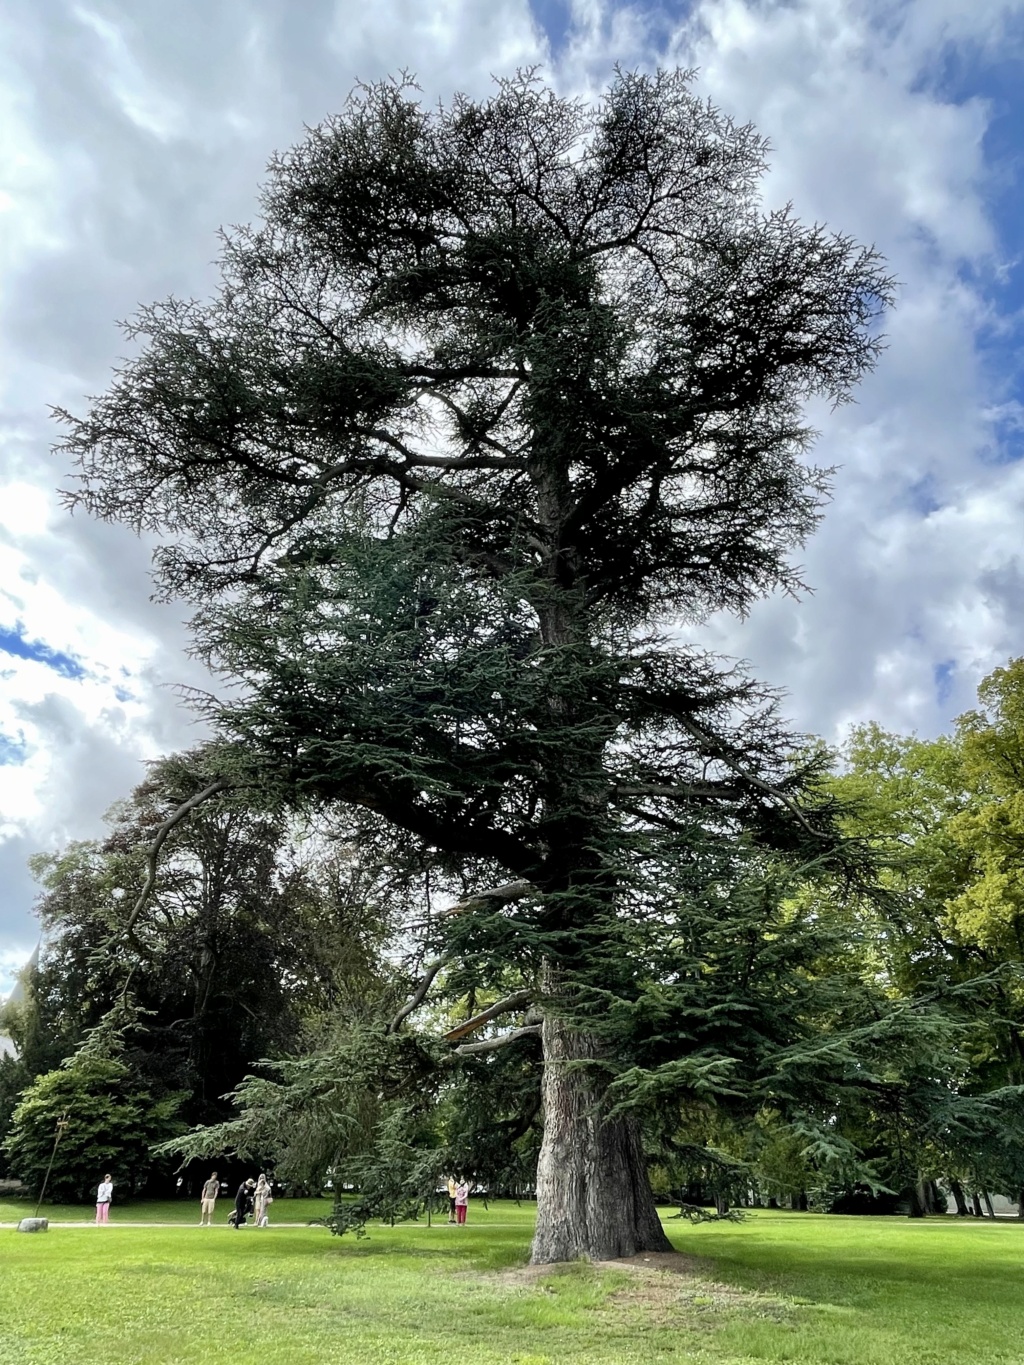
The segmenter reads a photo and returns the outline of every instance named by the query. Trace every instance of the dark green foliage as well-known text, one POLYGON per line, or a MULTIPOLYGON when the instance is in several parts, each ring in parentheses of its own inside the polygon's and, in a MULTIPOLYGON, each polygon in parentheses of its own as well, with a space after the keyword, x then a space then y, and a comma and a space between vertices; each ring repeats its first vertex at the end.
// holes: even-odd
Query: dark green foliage
MULTIPOLYGON (((23 1092, 31 1081, 32 1075, 22 1060, 4 1053, 0 1058, 0 1135, 7 1133, 13 1113, 23 1092)), ((0 1144, 0 1176, 9 1175, 6 1153, 0 1144)))
POLYGON ((330 1174, 363 1157, 375 1132, 394 1108, 408 1109, 410 1092, 418 1095, 423 1111, 430 1109, 437 1090, 436 1061, 416 1036, 389 1033, 378 1024, 349 1018, 337 1026, 336 1036, 311 1055, 262 1065, 263 1075, 248 1075, 232 1094, 239 1115, 221 1124, 203 1126, 169 1144, 166 1150, 186 1157, 236 1155, 244 1160, 269 1160, 278 1176, 318 1190, 330 1174))
POLYGON ((20 1094, 34 1077, 59 1067, 99 1027, 116 1030, 126 1065, 154 1098, 180 1094, 182 1116, 189 1124, 217 1122, 232 1112, 226 1097, 259 1058, 288 1056, 318 1042, 354 998, 367 1002, 387 988, 378 948, 389 927, 389 914, 371 870, 356 867, 348 850, 312 835, 298 846, 280 815, 255 808, 243 793, 208 801, 166 834, 147 916, 132 928, 132 910, 147 873, 147 852, 154 833, 182 802, 207 785, 207 752, 155 764, 147 782, 111 813, 105 842, 71 845, 58 855, 37 858, 33 866, 44 887, 38 907, 46 932, 46 948, 10 1025, 21 1055, 0 1071, 0 1135, 20 1094))
POLYGON ((336 1236, 352 1231, 358 1238, 364 1234, 368 1221, 395 1222, 448 1211, 448 1196, 444 1184, 451 1166, 445 1151, 436 1144, 436 1133, 425 1120, 421 1105, 394 1105, 377 1125, 363 1154, 340 1165, 334 1172, 335 1198, 332 1210, 322 1221, 336 1236), (354 1193, 345 1193, 350 1185, 354 1193))
POLYGON ((20 1097, 3 1147, 12 1173, 38 1194, 51 1158, 58 1121, 66 1114, 67 1120, 47 1187, 47 1196, 56 1201, 87 1202, 107 1171, 114 1176, 116 1198, 129 1197, 144 1186, 154 1164, 151 1146, 172 1136, 182 1125, 177 1113, 182 1095, 167 1095, 157 1100, 123 1061, 85 1054, 71 1064, 38 1077, 20 1097))
MULTIPOLYGON (((143 310, 128 330, 138 350, 83 419, 62 414, 81 480, 70 501, 159 536, 157 591, 193 600, 196 650, 236 688, 203 704, 220 738, 218 775, 276 809, 359 810, 380 862, 428 865, 456 895, 511 878, 526 886, 426 926, 427 949, 444 961, 439 998, 528 991, 537 1010, 592 1034, 583 1050, 620 1112, 642 1113, 663 1138, 666 1106, 806 1107, 829 1071, 854 1084, 858 1038, 870 1048, 894 1024, 862 1024, 859 1003, 839 999, 851 972, 803 989, 821 946, 743 888, 763 882, 756 856, 817 868, 836 887, 861 875, 858 849, 842 845, 818 753, 799 758, 770 690, 680 640, 678 627, 801 585, 789 557, 816 522, 828 476, 808 464, 803 404, 813 395, 842 403, 880 351, 876 322, 892 290, 875 252, 759 204, 765 143, 694 96, 686 73, 619 74, 597 107, 558 98, 528 74, 500 82, 493 99, 427 111, 407 82, 368 87, 271 167, 260 224, 224 236, 221 289, 210 305, 173 301, 143 310), (702 975, 714 976, 711 1012, 701 1000, 702 975)), ((533 1141, 527 1084, 519 1117, 499 1108, 512 1147, 533 1141)), ((503 1065, 487 1054, 459 1052, 492 1081, 503 1065)), ((481 1129, 470 1117, 450 1124, 458 1143, 481 1129)), ((537 1049, 525 1015, 514 1049, 537 1049)))

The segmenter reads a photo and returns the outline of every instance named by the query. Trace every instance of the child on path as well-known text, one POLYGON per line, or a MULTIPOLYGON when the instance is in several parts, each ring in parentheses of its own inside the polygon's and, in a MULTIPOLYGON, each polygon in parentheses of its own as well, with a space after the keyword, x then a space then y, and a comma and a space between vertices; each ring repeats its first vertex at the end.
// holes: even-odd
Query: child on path
POLYGON ((463 1181, 456 1186, 455 1197, 455 1204, 456 1220, 457 1224, 462 1225, 466 1223, 467 1210, 469 1194, 469 1185, 463 1181))
POLYGON ((449 1216, 448 1221, 450 1225, 456 1223, 456 1193, 457 1183, 451 1175, 447 1182, 447 1188, 449 1200, 449 1216))
POLYGON ((112 1176, 107 1173, 99 1185, 97 1191, 96 1214, 96 1225, 107 1224, 110 1204, 112 1199, 112 1176))

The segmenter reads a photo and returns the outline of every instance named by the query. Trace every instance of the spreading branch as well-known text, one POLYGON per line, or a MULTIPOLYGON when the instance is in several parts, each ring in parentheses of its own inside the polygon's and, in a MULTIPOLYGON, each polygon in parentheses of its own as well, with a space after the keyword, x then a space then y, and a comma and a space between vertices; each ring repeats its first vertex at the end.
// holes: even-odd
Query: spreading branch
POLYGON ((411 998, 396 1014, 388 1025, 387 1032, 391 1034, 395 1033, 402 1023, 424 1000, 435 978, 447 960, 442 958, 434 962, 427 967, 411 998))
POLYGON ((459 914, 488 907, 494 904, 509 904, 536 892, 536 888, 531 882, 520 880, 484 890, 435 913, 431 918, 407 922, 406 928, 411 930, 427 926, 439 920, 459 914))
POLYGON ((797 802, 778 786, 758 777, 736 758, 727 746, 690 718, 676 714, 678 724, 719 759, 746 783, 777 801, 786 808, 808 834, 815 838, 825 837, 822 831, 812 825, 797 802))
POLYGON ((534 885, 524 879, 481 891, 439 912, 438 917, 441 918, 482 908, 491 903, 508 904, 524 898, 535 891, 534 885))
POLYGON ((495 1038, 460 1045, 454 1049, 454 1055, 462 1056, 473 1055, 494 1051, 506 1046, 526 1036, 539 1035, 543 1025, 530 1023, 508 1033, 495 1038))
POLYGON ((442 1036, 445 1042, 453 1042, 475 1031, 496 1017, 527 1005, 532 1001, 533 991, 525 989, 514 993, 487 1008, 442 1036))
POLYGON ((225 779, 218 779, 177 807, 158 827, 147 852, 146 879, 124 927, 119 933, 112 935, 106 946, 110 946, 121 937, 125 938, 140 952, 146 951, 135 934, 135 927, 155 888, 159 855, 164 843, 174 828, 197 807, 230 787, 231 783, 225 779))

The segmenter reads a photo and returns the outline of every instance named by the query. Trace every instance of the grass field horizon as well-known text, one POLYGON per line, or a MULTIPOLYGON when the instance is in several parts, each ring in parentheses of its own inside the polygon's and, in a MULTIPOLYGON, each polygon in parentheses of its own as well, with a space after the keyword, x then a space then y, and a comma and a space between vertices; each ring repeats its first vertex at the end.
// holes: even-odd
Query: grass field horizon
MULTIPOLYGON (((305 1365, 349 1361, 377 1365, 679 1365, 744 1365, 764 1361, 843 1365, 945 1365, 953 1362, 1024 1363, 1024 1228, 1012 1221, 846 1217, 754 1210, 742 1224, 665 1224, 678 1251, 688 1258, 665 1270, 657 1259, 632 1265, 526 1268, 534 1209, 501 1201, 471 1206, 469 1226, 371 1226, 367 1238, 334 1238, 323 1228, 302 1226, 234 1231, 220 1221, 209 1231, 187 1226, 188 1200, 162 1204, 122 1205, 123 1226, 89 1227, 89 1209, 73 1205, 75 1225, 33 1237, 0 1228, 0 1362, 30 1365, 305 1365), (163 1213, 164 1227, 130 1226, 142 1209, 163 1213)), ((24 1201, 0 1201, 0 1222, 25 1215, 24 1201)), ((324 1200, 285 1200, 295 1211, 326 1207, 324 1200)), ((55 1222, 61 1205, 42 1210, 55 1222)), ((279 1223, 301 1221, 278 1210, 279 1223)))

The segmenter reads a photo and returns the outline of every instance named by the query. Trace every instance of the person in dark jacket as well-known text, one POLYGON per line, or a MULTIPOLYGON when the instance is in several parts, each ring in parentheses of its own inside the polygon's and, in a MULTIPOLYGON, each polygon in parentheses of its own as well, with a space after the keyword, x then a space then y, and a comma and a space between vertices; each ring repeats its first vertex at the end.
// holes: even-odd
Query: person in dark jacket
POLYGON ((237 1229, 244 1225, 253 1203, 253 1191, 255 1183, 250 1177, 240 1185, 235 1197, 234 1212, 234 1227, 237 1229))

